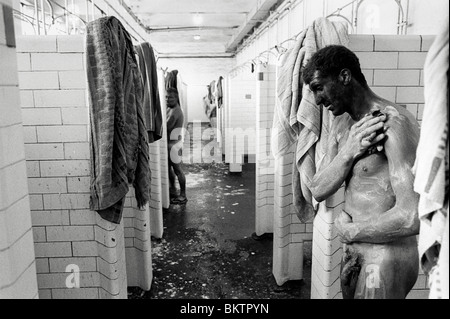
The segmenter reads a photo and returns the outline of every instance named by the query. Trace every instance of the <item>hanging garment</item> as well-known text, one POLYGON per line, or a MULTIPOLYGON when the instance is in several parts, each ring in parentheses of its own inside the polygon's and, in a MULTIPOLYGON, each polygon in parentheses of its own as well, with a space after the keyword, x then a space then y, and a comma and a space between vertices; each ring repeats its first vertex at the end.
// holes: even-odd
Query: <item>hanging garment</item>
POLYGON ((88 88, 90 100, 90 114, 91 136, 90 146, 91 158, 91 186, 90 209, 98 212, 101 217, 118 225, 121 221, 125 197, 129 189, 129 183, 134 185, 136 199, 140 209, 149 201, 150 180, 148 136, 144 118, 144 111, 142 106, 143 96, 143 85, 130 35, 116 17, 104 17, 87 24, 86 44, 88 88))
POLYGON ((316 105, 312 91, 302 83, 301 68, 305 66, 314 53, 325 46, 336 44, 347 46, 349 42, 347 26, 343 24, 329 21, 325 18, 319 18, 314 21, 312 25, 302 32, 294 46, 285 54, 279 74, 277 92, 278 100, 274 116, 272 139, 272 152, 276 158, 284 155, 292 145, 296 144, 295 162, 296 168, 293 177, 293 206, 297 215, 303 223, 309 220, 316 214, 317 204, 313 200, 309 185, 316 171, 316 164, 324 157, 330 124, 332 120, 331 114, 323 111, 321 106, 316 105))
POLYGON ((174 88, 178 89, 177 82, 177 80, 178 70, 174 70, 169 72, 168 72, 166 76, 165 83, 166 90, 170 88, 174 88))
POLYGON ((420 195, 419 204, 420 231, 419 238, 419 254, 422 268, 425 274, 430 274, 430 298, 449 298, 448 286, 449 282, 448 244, 449 226, 448 221, 449 189, 448 180, 449 176, 448 165, 449 146, 448 141, 448 114, 449 106, 448 101, 449 37, 448 19, 444 30, 437 36, 428 53, 424 68, 424 89, 425 105, 420 138, 416 154, 416 161, 413 169, 415 173, 414 190, 420 195))
POLYGON ((209 91, 208 96, 211 104, 215 104, 216 98, 216 82, 214 81, 212 81, 209 86, 208 85, 209 91))
POLYGON ((144 95, 143 105, 148 136, 149 143, 152 143, 161 139, 163 135, 163 130, 162 115, 158 83, 158 78, 155 55, 153 49, 149 43, 143 43, 135 46, 135 48, 139 58, 139 65, 143 81, 144 95))
POLYGON ((166 92, 168 88, 173 88, 177 89, 178 93, 178 103, 181 107, 182 106, 181 99, 180 97, 182 93, 180 87, 178 86, 182 84, 179 81, 179 72, 178 70, 174 70, 169 72, 168 72, 165 79, 165 84, 166 92))
POLYGON ((211 105, 210 100, 207 94, 204 98, 203 96, 203 103, 205 115, 206 115, 208 119, 210 118, 211 110, 211 105))
POLYGON ((213 107, 210 114, 210 121, 212 118, 216 118, 217 116, 217 109, 216 105, 213 105, 213 107))
POLYGON ((224 77, 220 76, 217 82, 217 104, 218 108, 221 108, 223 104, 223 78, 224 77))
POLYGON ((211 122, 211 119, 217 117, 217 88, 216 81, 214 80, 210 83, 209 88, 209 94, 208 94, 210 102, 209 111, 210 109, 208 117, 211 122))

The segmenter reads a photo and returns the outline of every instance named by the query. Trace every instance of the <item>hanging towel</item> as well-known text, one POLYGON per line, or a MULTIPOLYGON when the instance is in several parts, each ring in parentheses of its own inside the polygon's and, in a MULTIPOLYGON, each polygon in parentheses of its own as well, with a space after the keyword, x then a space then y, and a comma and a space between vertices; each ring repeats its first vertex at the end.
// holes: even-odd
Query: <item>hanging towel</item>
POLYGON ((91 159, 91 184, 90 209, 98 212, 101 217, 118 225, 121 221, 125 197, 129 189, 129 183, 134 185, 136 199, 140 209, 149 201, 150 178, 148 137, 142 104, 143 98, 143 85, 130 35, 116 17, 103 17, 87 24, 86 45, 88 88, 90 103, 90 113, 91 135, 90 145, 91 159))
POLYGON ((167 73, 165 80, 165 84, 166 90, 170 88, 174 88, 178 89, 177 82, 177 80, 178 70, 174 70, 167 73))
POLYGON ((139 58, 139 66, 143 81, 144 91, 144 99, 143 104, 147 130, 148 132, 149 143, 152 143, 161 139, 163 135, 163 127, 161 106, 159 93, 156 61, 153 48, 149 43, 142 43, 134 47, 135 48, 139 58))
POLYGON ((415 174, 414 189, 420 196, 419 203, 419 216, 421 224, 419 239, 419 254, 423 271, 427 274, 436 266, 441 258, 447 262, 439 267, 440 276, 445 275, 444 282, 446 286, 446 298, 448 298, 448 273, 449 269, 448 260, 448 196, 449 192, 448 183, 448 146, 448 111, 449 107, 448 100, 449 40, 449 26, 447 21, 444 30, 437 36, 428 53, 424 68, 424 86, 425 108, 422 122, 421 133, 416 155, 416 160, 413 169, 415 174), (445 233, 447 246, 445 251, 441 247, 444 240, 445 233))
POLYGON ((316 171, 316 164, 324 157, 329 129, 332 118, 329 112, 323 111, 321 106, 316 105, 313 93, 308 86, 303 85, 301 71, 315 52, 328 45, 341 45, 348 46, 349 40, 347 26, 341 23, 332 22, 325 18, 318 18, 309 27, 300 34, 294 46, 285 54, 279 74, 277 92, 278 99, 275 112, 272 136, 272 152, 277 159, 282 156, 296 143, 295 161, 296 169, 293 170, 293 206, 295 212, 302 222, 309 221, 315 214, 318 205, 313 199, 309 186, 316 171))
POLYGON ((223 78, 224 77, 220 76, 217 82, 217 105, 219 109, 222 107, 223 103, 223 78))
POLYGON ((211 105, 210 100, 207 94, 203 99, 203 103, 205 114, 209 120, 211 117, 211 105))
POLYGON ((175 70, 168 72, 165 79, 165 84, 166 92, 168 88, 173 88, 177 89, 178 93, 178 103, 183 109, 184 107, 181 101, 181 95, 184 94, 181 89, 181 81, 180 77, 179 72, 178 70, 175 70))

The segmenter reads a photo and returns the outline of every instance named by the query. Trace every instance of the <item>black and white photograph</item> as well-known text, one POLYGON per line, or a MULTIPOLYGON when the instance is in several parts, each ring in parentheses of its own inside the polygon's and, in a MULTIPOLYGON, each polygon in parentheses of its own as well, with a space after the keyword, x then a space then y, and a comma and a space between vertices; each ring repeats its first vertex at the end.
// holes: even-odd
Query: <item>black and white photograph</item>
POLYGON ((132 300, 169 318, 277 318, 297 312, 318 300, 333 301, 330 311, 345 299, 449 299, 449 84, 449 0, 0 0, 0 300, 83 299, 132 300))

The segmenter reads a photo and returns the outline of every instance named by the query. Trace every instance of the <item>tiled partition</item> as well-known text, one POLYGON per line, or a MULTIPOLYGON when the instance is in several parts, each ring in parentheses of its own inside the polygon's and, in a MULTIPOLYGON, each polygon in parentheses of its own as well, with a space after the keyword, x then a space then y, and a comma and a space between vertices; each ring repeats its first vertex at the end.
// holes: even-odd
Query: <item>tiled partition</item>
MULTIPOLYGON (((162 238, 163 234, 163 217, 162 212, 163 208, 168 208, 170 204, 169 193, 167 148, 165 147, 167 139, 167 133, 165 128, 163 131, 163 138, 156 142, 150 144, 150 166, 152 179, 151 184, 150 210, 151 226, 151 235, 156 238, 162 238)), ((165 90, 164 85, 159 84, 159 89, 162 111, 162 115, 163 123, 166 117, 166 113, 165 90)), ((158 70, 158 83, 164 83, 164 75, 162 70, 158 70)))
POLYGON ((22 117, 21 113, 17 71, 16 47, 14 34, 12 0, 0 0, 0 140, 0 299, 29 299, 38 297, 35 256, 31 220, 29 196, 27 184, 25 153, 23 142, 22 117))
MULTIPOLYGON (((398 104, 403 105, 421 122, 424 106, 423 83, 423 68, 427 52, 433 40, 432 36, 392 36, 350 35, 350 47, 358 56, 363 70, 370 87, 379 95, 398 104)), ((322 204, 314 222, 312 273, 312 283, 311 298, 318 299, 324 298, 328 299, 341 298, 339 278, 341 252, 341 245, 333 229, 333 219, 343 208, 343 196, 341 191, 336 197, 322 204)), ((421 272, 415 286, 407 298, 428 298, 427 277, 421 272)))
MULTIPOLYGON (((142 211, 137 208, 133 188, 127 195, 122 223, 118 225, 105 221, 95 212, 89 210, 90 177, 89 160, 89 116, 83 36, 25 36, 18 39, 19 79, 25 140, 25 151, 27 164, 39 290, 40 298, 127 298, 127 286, 139 286, 144 289, 150 289, 152 277, 149 207, 142 211), (73 289, 66 279, 76 275, 79 270, 79 284, 73 289)), ((152 191, 159 187, 152 185, 152 191)))
POLYGON ((271 151, 270 144, 274 110, 276 87, 276 66, 272 65, 264 66, 260 64, 257 70, 256 107, 256 137, 257 141, 256 146, 256 189, 255 193, 256 197, 256 234, 259 236, 265 233, 273 233, 274 203, 274 158, 271 151))
POLYGON ((260 65, 258 69, 257 94, 257 137, 256 172, 256 233, 260 235, 265 232, 274 234, 273 253, 273 274, 279 286, 290 280, 298 280, 303 278, 303 267, 304 247, 305 243, 311 244, 312 238, 312 221, 307 223, 301 223, 292 208, 292 167, 294 154, 292 149, 284 158, 275 160, 272 154, 270 145, 273 122, 274 106, 276 102, 277 68, 273 65, 260 65))
POLYGON ((311 240, 311 233, 306 233, 306 224, 301 223, 293 210, 292 201, 292 170, 294 159, 294 146, 284 156, 275 160, 274 193, 274 231, 273 254, 273 274, 278 285, 281 285, 290 280, 298 280, 303 279, 304 244, 305 240, 311 240))
MULTIPOLYGON (((162 194, 162 207, 165 209, 169 208, 170 204, 169 181, 168 158, 167 140, 168 138, 166 129, 164 129, 163 134, 163 138, 157 142, 160 144, 161 162, 161 166, 157 169, 161 170, 161 186, 160 186, 162 194)), ((165 126, 165 120, 167 116, 166 94, 164 85, 160 84, 159 87, 159 91, 161 103, 162 118, 165 126)), ((158 81, 160 83, 164 83, 163 78, 163 70, 158 71, 159 76, 158 81)), ((179 98, 183 98, 183 101, 185 101, 185 95, 179 98)), ((187 111, 185 115, 187 119, 187 111)), ((181 90, 183 92, 187 92, 182 90, 181 90)), ((187 107, 184 108, 187 110, 187 107)))
POLYGON ((255 157, 256 151, 256 86, 256 72, 252 73, 248 67, 245 71, 241 71, 238 75, 229 78, 228 104, 225 110, 226 113, 225 118, 225 159, 226 163, 235 164, 239 165, 243 163, 243 156, 248 154, 250 162, 255 157))

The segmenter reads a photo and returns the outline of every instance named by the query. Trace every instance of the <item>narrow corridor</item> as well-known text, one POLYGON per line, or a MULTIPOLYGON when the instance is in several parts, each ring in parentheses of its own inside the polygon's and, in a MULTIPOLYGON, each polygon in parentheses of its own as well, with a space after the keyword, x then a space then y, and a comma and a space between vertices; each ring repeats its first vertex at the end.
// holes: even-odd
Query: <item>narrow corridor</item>
MULTIPOLYGON (((272 234, 266 234, 258 238, 252 236, 255 229, 255 164, 244 163, 242 173, 229 173, 228 165, 224 163, 198 164, 182 164, 187 180, 187 195, 190 201, 185 205, 171 205, 164 213, 164 235, 162 239, 152 239, 153 277, 152 289, 147 293, 137 288, 129 288, 129 298, 136 299, 252 299, 256 298, 287 299, 310 299, 311 256, 306 252, 304 270, 305 280, 288 282, 279 288, 272 274, 272 234)), ((195 141, 190 133, 191 155, 194 148, 199 147, 199 140, 195 141)), ((201 145, 205 145, 212 140, 203 140, 201 145)), ((203 131, 208 128, 203 125, 203 131)), ((185 147, 189 146, 186 140, 185 147)))

